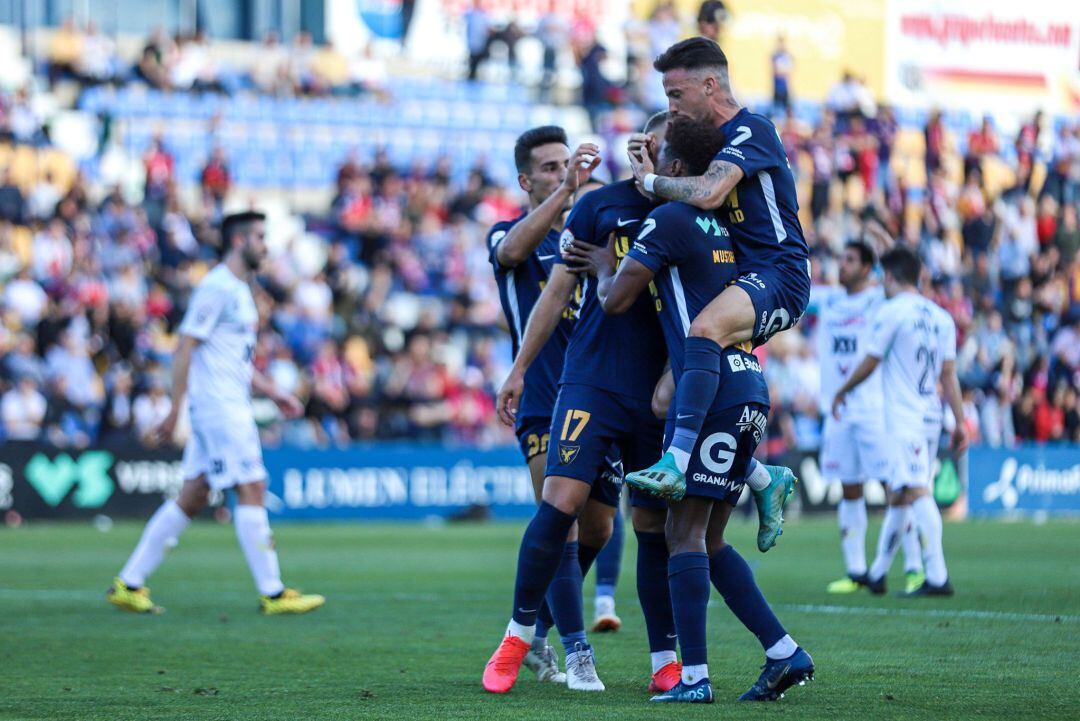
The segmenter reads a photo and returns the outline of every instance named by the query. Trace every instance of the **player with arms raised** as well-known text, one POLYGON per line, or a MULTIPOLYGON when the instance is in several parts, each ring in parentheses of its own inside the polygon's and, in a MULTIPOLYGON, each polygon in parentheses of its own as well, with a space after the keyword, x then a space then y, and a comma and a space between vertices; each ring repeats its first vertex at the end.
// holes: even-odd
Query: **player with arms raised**
POLYGON ((272 399, 287 417, 299 417, 303 409, 296 397, 278 390, 271 379, 254 369, 252 359, 259 319, 249 283, 266 256, 264 215, 256 211, 229 215, 222 222, 223 259, 196 287, 179 330, 180 342, 173 359, 172 408, 155 433, 161 441, 171 440, 186 394, 192 432, 184 449, 182 467, 184 482, 177 500, 167 500, 150 519, 136 548, 109 590, 108 601, 125 610, 136 612, 161 612, 151 599, 145 582, 161 563, 167 547, 207 505, 210 491, 234 490, 237 499, 234 514, 236 534, 255 581, 261 610, 264 614, 304 613, 324 605, 323 596, 302 594, 283 585, 264 501, 267 477, 251 405, 252 389, 272 399))
MULTIPOLYGON (((938 327, 945 321, 933 303, 917 292, 921 265, 917 256, 908 248, 896 247, 882 257, 886 302, 875 316, 866 357, 838 390, 832 404, 833 417, 839 419, 848 395, 868 378, 880 364, 884 389, 886 431, 893 449, 889 504, 880 534, 877 556, 867 576, 867 585, 874 594, 885 593, 885 578, 911 513, 924 543, 925 582, 908 596, 952 596, 942 545, 942 519, 930 489, 932 462, 924 421, 932 405, 941 406, 937 389, 939 378, 955 417, 963 419, 960 391, 955 368, 955 328, 949 318, 948 328, 938 327)), ((967 442, 963 424, 958 422, 952 438, 955 450, 962 451, 967 442)))
MULTIPOLYGON (((630 158, 635 178, 646 191, 664 200, 682 201, 704 210, 717 211, 730 229, 740 276, 692 320, 686 347, 686 366, 674 398, 676 426, 664 455, 653 467, 627 476, 627 483, 662 493, 685 486, 685 471, 707 411, 718 391, 720 360, 724 350, 750 340, 760 344, 797 323, 808 304, 810 285, 808 251, 799 221, 795 184, 783 146, 771 121, 740 106, 733 96, 729 81, 727 57, 715 42, 699 36, 675 44, 655 60, 654 67, 661 72, 674 128, 683 120, 709 123, 723 132, 727 140, 703 175, 671 178, 655 175, 644 146, 656 143, 648 134, 637 134, 631 141, 630 158)), ((759 549, 768 550, 780 534, 783 510, 796 482, 790 470, 754 465, 746 479, 757 501, 761 522, 759 549)))

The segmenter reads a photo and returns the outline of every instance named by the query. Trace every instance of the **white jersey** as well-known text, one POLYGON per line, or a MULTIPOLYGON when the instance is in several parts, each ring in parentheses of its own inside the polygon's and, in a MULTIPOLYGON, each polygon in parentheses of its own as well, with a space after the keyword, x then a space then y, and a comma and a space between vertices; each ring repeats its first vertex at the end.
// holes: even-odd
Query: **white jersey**
MULTIPOLYGON (((890 434, 924 434, 925 420, 929 408, 935 405, 940 409, 937 385, 944 360, 955 358, 955 330, 951 336, 942 328, 945 322, 934 303, 915 293, 904 292, 885 302, 875 317, 867 351, 871 355, 882 359, 882 380, 884 388, 886 427, 890 434)), ((948 327, 954 328, 950 318, 948 327)))
MULTIPOLYGON (((942 352, 942 361, 956 361, 956 328, 954 320, 946 309, 930 301, 931 308, 937 316, 938 346, 942 352)), ((939 393, 935 392, 933 396, 927 398, 927 408, 924 420, 927 426, 928 435, 940 435, 944 417, 943 401, 939 393)))
POLYGON ((188 402, 193 418, 250 416, 251 412, 252 357, 256 339, 258 314, 249 284, 238 278, 222 263, 207 274, 194 290, 186 313, 179 329, 179 333, 201 340, 194 350, 188 376, 188 402))
MULTIPOLYGON (((885 300, 881 287, 873 286, 855 294, 849 294, 841 289, 829 294, 821 301, 817 342, 821 373, 820 406, 823 416, 830 415, 835 394, 866 355, 873 318, 885 300)), ((880 415, 883 411, 882 373, 878 368, 870 377, 851 392, 846 399, 843 411, 844 416, 854 419, 880 415)))

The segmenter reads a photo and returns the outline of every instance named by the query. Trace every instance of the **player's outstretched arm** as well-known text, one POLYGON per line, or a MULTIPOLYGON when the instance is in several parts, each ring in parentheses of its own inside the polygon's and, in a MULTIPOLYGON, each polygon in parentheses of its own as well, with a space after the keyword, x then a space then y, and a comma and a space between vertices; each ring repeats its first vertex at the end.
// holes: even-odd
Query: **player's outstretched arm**
POLYGON ((836 393, 832 405, 832 414, 838 421, 840 418, 840 409, 844 402, 845 396, 867 379, 871 375, 881 362, 881 358, 868 354, 836 393))
POLYGON ((630 164, 639 186, 651 195, 667 200, 682 201, 704 210, 715 210, 722 205, 731 191, 744 178, 744 172, 738 165, 722 160, 713 160, 705 174, 701 176, 685 177, 669 177, 655 175, 652 161, 648 154, 639 151, 638 153, 629 152, 630 164))
POLYGON ((508 426, 513 426, 518 404, 523 390, 525 373, 553 334, 572 298, 577 284, 577 276, 567 270, 566 265, 556 264, 529 317, 519 351, 509 374, 499 391, 496 402, 496 410, 501 421, 508 426))
POLYGON ((547 199, 512 227, 500 241, 496 249, 496 258, 503 268, 513 268, 523 262, 535 251, 551 228, 556 224, 581 184, 586 182, 601 160, 598 145, 585 143, 579 146, 570 160, 564 181, 547 199))
POLYGON ((953 450, 958 453, 962 452, 967 446, 968 440, 964 420, 965 416, 962 401, 962 394, 954 360, 944 360, 940 379, 945 398, 955 418, 955 426, 952 436, 953 450))
POLYGON ((192 354, 195 348, 201 341, 193 336, 181 334, 178 346, 173 356, 172 377, 171 407, 169 413, 159 426, 155 429, 152 435, 155 441, 159 443, 166 443, 172 440, 178 418, 186 395, 188 379, 188 373, 192 354))

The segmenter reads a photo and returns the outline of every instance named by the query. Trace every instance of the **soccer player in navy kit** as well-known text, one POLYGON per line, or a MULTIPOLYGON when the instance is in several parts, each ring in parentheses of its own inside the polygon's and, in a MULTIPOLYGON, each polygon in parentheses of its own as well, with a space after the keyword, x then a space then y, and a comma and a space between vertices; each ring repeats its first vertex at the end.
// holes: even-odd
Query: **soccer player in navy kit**
MULTIPOLYGON (((740 621, 758 637, 766 654, 766 663, 758 681, 741 698, 745 700, 775 700, 789 687, 813 677, 813 663, 809 655, 795 644, 770 609, 755 582, 751 570, 734 548, 726 544, 722 533, 741 493, 750 460, 764 433, 769 411, 768 389, 757 361, 743 346, 726 349, 722 357, 723 394, 716 395, 708 408, 701 436, 688 463, 686 497, 671 503, 666 536, 670 551, 669 582, 683 664, 680 685, 651 699, 657 702, 709 703, 714 699, 707 666, 705 629, 710 579, 740 621)), ((728 229, 711 213, 680 202, 670 202, 652 210, 617 271, 614 242, 604 249, 575 241, 566 256, 596 274, 598 296, 606 313, 623 313, 651 288, 658 288, 660 319, 674 377, 677 383, 684 374, 690 319, 739 276, 728 229)), ((670 131, 659 152, 658 169, 665 175, 677 176, 702 173, 724 136, 707 124, 670 131)), ((667 432, 673 432, 674 418, 670 417, 667 432)))
MULTIPOLYGON (((727 141, 703 174, 689 177, 665 177, 654 175, 649 155, 641 149, 657 141, 642 133, 631 139, 630 158, 634 174, 643 189, 661 199, 682 201, 704 210, 717 211, 730 230, 740 276, 692 319, 687 346, 687 367, 675 394, 676 428, 663 458, 651 468, 628 476, 626 482, 676 495, 685 483, 684 473, 707 411, 718 389, 721 357, 725 349, 746 341, 761 343, 798 323, 808 303, 810 286, 808 250, 799 222, 795 183, 782 144, 771 121, 740 106, 731 93, 726 56, 717 44, 704 37, 678 42, 657 58, 653 65, 662 74, 674 131, 682 121, 707 123, 723 132, 727 141)), ((779 535, 783 509, 796 481, 789 470, 754 465, 747 479, 757 502, 763 526, 758 547, 765 551, 779 535)))
MULTIPOLYGON (((542 503, 525 532, 520 549, 512 615, 506 634, 485 668, 483 683, 486 690, 500 694, 510 690, 533 637, 538 608, 563 556, 566 535, 585 506, 607 452, 614 442, 620 447, 626 469, 641 468, 661 451, 663 424, 651 412, 652 395, 667 360, 653 301, 645 297, 626 317, 605 317, 596 297, 595 282, 586 277, 576 324, 570 340, 553 417, 542 503)), ((660 500, 640 494, 642 507, 634 507, 634 525, 639 539, 638 590, 648 629, 653 670, 651 689, 663 691, 677 683, 679 675, 675 651, 675 631, 666 584, 667 552, 662 533, 666 507, 660 500)), ((604 246, 611 234, 625 250, 654 204, 626 180, 592 192, 576 204, 567 221, 562 243, 576 239, 604 246)), ((503 423, 512 424, 519 413, 526 373, 558 325, 579 281, 573 270, 558 261, 532 313, 515 364, 498 397, 497 408, 503 423)), ((592 650, 584 643, 567 658, 568 686, 573 673, 580 674, 578 689, 599 691, 605 688, 596 674, 592 650)), ((662 134, 663 116, 651 119, 645 129, 662 134)))
MULTIPOLYGON (((558 241, 563 215, 600 161, 597 145, 581 144, 571 157, 564 129, 554 126, 544 126, 531 129, 519 137, 514 150, 520 188, 528 194, 530 210, 514 220, 496 223, 488 233, 487 242, 503 309, 510 329, 515 357, 520 347, 524 325, 549 276, 558 251, 558 241)), ((616 456, 604 464, 582 517, 580 539, 577 526, 571 530, 559 570, 540 610, 536 636, 524 663, 541 681, 568 682, 567 676, 560 672, 555 652, 547 643, 547 630, 555 622, 569 654, 585 638, 581 592, 583 569, 590 565, 611 534, 612 522, 621 489, 621 463, 616 456)), ((530 472, 539 503, 552 413, 566 348, 573 325, 573 308, 567 310, 526 374, 523 393, 515 429, 530 472)))

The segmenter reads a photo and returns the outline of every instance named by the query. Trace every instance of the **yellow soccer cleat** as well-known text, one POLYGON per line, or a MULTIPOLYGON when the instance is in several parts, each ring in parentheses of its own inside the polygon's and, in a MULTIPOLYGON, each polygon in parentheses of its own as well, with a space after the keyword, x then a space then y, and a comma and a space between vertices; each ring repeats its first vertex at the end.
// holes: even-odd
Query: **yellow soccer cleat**
POLYGON ((135 613, 143 613, 160 614, 164 612, 163 608, 154 604, 150 597, 148 588, 144 586, 138 589, 131 589, 117 576, 107 593, 107 600, 114 605, 123 610, 135 613))
POLYGON ((859 591, 865 584, 862 577, 854 577, 848 576, 829 583, 827 587, 827 593, 834 594, 849 594, 859 591))
POLYGON ((298 590, 286 588, 279 597, 273 598, 266 596, 260 596, 260 611, 266 615, 291 614, 302 614, 315 610, 325 604, 325 597, 315 594, 303 594, 298 590))

